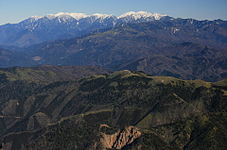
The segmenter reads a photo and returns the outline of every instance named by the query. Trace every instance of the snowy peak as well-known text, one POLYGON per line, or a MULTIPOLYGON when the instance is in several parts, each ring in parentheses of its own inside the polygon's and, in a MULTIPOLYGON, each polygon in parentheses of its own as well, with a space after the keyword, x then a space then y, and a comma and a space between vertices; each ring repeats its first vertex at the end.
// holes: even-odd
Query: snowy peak
POLYGON ((39 16, 33 16, 29 18, 32 19, 37 20, 42 18, 44 17, 39 16))
POLYGON ((156 13, 152 13, 144 11, 139 11, 137 12, 131 11, 126 13, 122 15, 121 14, 118 18, 120 19, 125 18, 131 18, 136 20, 140 19, 149 18, 153 18, 155 20, 160 20, 161 18, 166 16, 167 15, 163 15, 156 13))
POLYGON ((113 17, 113 15, 103 14, 97 13, 89 16, 93 16, 97 18, 103 19, 111 17, 113 17))
POLYGON ((73 18, 77 20, 81 20, 80 19, 88 17, 89 16, 83 13, 64 13, 62 12, 60 13, 47 15, 46 17, 50 19, 61 18, 73 18))
POLYGON ((66 21, 70 19, 74 19, 79 21, 80 20, 86 18, 93 17, 97 19, 104 19, 109 17, 113 17, 113 15, 103 14, 97 13, 90 15, 88 15, 84 13, 69 13, 59 12, 61 13, 46 15, 48 16, 33 16, 28 19, 30 19, 34 21, 44 18, 46 18, 50 20, 55 19, 60 19, 66 21))

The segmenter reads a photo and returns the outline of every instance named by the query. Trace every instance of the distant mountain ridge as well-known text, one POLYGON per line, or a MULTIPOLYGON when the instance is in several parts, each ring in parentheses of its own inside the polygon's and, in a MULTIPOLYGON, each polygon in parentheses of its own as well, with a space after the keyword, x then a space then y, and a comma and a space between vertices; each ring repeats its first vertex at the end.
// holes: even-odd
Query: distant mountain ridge
POLYGON ((153 22, 130 24, 119 26, 113 29, 102 32, 98 32, 84 37, 45 43, 29 47, 30 48, 24 50, 33 61, 33 63, 41 65, 45 64, 58 65, 94 65, 99 66, 113 70, 120 70, 125 69, 141 71, 154 75, 165 75, 172 76, 184 79, 201 79, 209 81, 216 81, 227 77, 227 72, 226 67, 227 61, 227 34, 225 34, 227 24, 225 21, 213 22, 203 22, 190 20, 176 19, 178 20, 157 21, 153 22))
POLYGON ((58 13, 40 17, 41 16, 34 16, 22 21, 17 24, 8 24, 0 26, 0 45, 17 46, 19 47, 28 46, 48 41, 52 41, 61 39, 65 39, 75 37, 79 37, 88 34, 97 30, 102 29, 112 28, 119 24, 147 22, 162 19, 168 16, 155 13, 152 13, 141 11, 138 12, 130 12, 123 14, 118 17, 111 15, 104 14, 100 14, 96 13, 96 14, 89 15, 82 13, 58 13))

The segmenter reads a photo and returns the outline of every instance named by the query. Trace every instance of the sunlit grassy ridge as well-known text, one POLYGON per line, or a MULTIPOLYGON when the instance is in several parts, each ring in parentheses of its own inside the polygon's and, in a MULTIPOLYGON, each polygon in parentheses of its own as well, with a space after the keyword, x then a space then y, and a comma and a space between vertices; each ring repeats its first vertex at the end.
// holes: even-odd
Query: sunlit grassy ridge
POLYGON ((35 67, 27 68, 17 67, 5 69, 0 69, 0 74, 1 80, 16 81, 20 80, 21 81, 36 82, 47 83, 59 81, 74 80, 84 77, 85 77, 97 74, 107 73, 108 71, 105 70, 98 67, 88 66, 43 66, 41 67, 35 67))

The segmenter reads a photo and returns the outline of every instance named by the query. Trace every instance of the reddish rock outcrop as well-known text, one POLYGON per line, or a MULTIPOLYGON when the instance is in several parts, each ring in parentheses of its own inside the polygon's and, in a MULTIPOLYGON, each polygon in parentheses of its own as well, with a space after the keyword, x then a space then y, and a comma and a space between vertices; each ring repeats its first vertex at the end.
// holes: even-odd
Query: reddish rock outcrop
POLYGON ((120 131, 119 129, 116 133, 110 135, 103 133, 101 133, 102 138, 100 140, 101 143, 103 148, 106 149, 121 149, 126 146, 132 143, 141 136, 141 133, 138 128, 137 128, 133 126, 129 126, 120 131))

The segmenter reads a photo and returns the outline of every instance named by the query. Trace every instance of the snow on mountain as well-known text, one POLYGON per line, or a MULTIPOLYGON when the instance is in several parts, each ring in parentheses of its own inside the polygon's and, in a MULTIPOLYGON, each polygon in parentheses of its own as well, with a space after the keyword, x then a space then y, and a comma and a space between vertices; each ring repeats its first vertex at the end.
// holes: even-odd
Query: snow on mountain
POLYGON ((32 19, 37 20, 43 18, 42 16, 33 16, 29 18, 32 19))
POLYGON ((112 15, 104 14, 96 13, 94 14, 89 16, 93 16, 98 18, 103 19, 110 17, 115 17, 112 15))
POLYGON ((51 20, 54 19, 58 18, 59 19, 67 20, 68 19, 72 19, 72 18, 77 20, 78 21, 85 18, 94 17, 98 19, 104 19, 109 17, 113 17, 113 15, 105 14, 96 13, 91 15, 88 15, 84 13, 65 13, 61 12, 61 13, 46 15, 48 16, 33 16, 28 19, 37 20, 44 18, 47 18, 51 20))
POLYGON ((158 13, 152 13, 143 11, 133 12, 135 11, 131 11, 116 17, 112 15, 106 14, 95 13, 95 14, 88 15, 84 13, 65 13, 63 12, 55 14, 51 14, 46 16, 33 16, 30 18, 29 19, 33 20, 31 21, 36 21, 40 19, 45 18, 52 20, 52 19, 56 19, 56 18, 61 20, 66 21, 70 19, 76 19, 78 21, 82 19, 88 18, 92 17, 98 19, 105 19, 111 17, 118 19, 126 19, 124 18, 135 20, 144 19, 148 18, 149 19, 158 20, 167 15, 156 14, 158 13))
POLYGON ((62 13, 53 14, 45 16, 50 19, 59 18, 73 18, 77 20, 81 20, 80 19, 88 17, 89 16, 83 13, 66 13, 60 12, 62 13))
POLYGON ((20 23, 21 27, 26 29, 30 31, 34 31, 38 27, 42 28, 42 26, 47 26, 47 24, 54 27, 57 24, 67 24, 72 28, 76 28, 80 29, 85 27, 83 26, 90 26, 94 23, 99 23, 102 27, 103 25, 105 26, 109 25, 109 27, 115 26, 117 24, 127 23, 134 22, 144 22, 156 20, 159 20, 166 15, 164 15, 142 11, 135 12, 131 11, 121 15, 117 17, 112 15, 107 14, 103 14, 97 13, 89 15, 84 13, 67 13, 62 12, 54 14, 50 14, 45 16, 33 16, 21 22, 20 23))
POLYGON ((143 18, 153 18, 155 20, 159 20, 163 17, 167 15, 156 14, 158 13, 152 13, 143 11, 133 12, 135 11, 131 11, 126 13, 122 15, 121 14, 118 18, 120 19, 125 18, 132 18, 136 20, 143 18))

